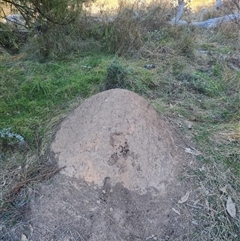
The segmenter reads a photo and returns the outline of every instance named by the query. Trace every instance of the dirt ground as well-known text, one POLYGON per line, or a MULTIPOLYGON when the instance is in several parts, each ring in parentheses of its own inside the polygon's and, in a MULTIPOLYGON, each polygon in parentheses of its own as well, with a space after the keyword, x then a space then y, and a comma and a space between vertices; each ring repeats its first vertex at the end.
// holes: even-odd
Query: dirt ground
POLYGON ((1 240, 63 241, 84 240, 93 241, 106 241, 179 240, 201 240, 199 236, 191 236, 198 232, 198 227, 191 212, 187 208, 183 209, 181 207, 187 200, 193 186, 184 176, 190 162, 194 162, 193 156, 183 151, 187 146, 183 140, 168 121, 157 113, 146 100, 134 93, 126 90, 115 89, 100 93, 87 100, 72 112, 60 125, 53 140, 49 160, 58 163, 59 167, 66 166, 63 170, 48 182, 38 185, 32 192, 32 199, 26 223, 15 227, 14 233, 20 236, 14 237, 9 233, 1 240))

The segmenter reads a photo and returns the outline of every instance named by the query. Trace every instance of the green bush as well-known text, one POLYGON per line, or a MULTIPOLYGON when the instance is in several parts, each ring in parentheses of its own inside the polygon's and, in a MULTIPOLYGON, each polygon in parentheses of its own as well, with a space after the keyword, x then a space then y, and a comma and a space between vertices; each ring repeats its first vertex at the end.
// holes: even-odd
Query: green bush
POLYGON ((8 25, 1 23, 0 24, 0 45, 11 54, 15 54, 18 53, 21 48, 26 42, 28 35, 28 33, 26 32, 19 32, 16 30, 11 29, 8 25))
POLYGON ((107 90, 117 88, 122 88, 124 89, 129 87, 129 85, 126 78, 129 72, 125 66, 124 66, 120 63, 116 61, 113 61, 107 69, 107 74, 104 89, 107 90))

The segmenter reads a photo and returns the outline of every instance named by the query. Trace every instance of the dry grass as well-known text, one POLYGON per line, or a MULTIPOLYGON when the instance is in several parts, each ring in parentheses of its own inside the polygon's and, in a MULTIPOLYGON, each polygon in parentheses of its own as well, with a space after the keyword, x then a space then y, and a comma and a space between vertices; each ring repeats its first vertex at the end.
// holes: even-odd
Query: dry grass
POLYGON ((149 32, 156 31, 161 28, 166 27, 167 23, 171 17, 174 13, 174 12, 171 8, 172 5, 167 1, 163 1, 159 3, 153 2, 148 6, 143 6, 139 3, 128 3, 121 1, 113 17, 108 17, 110 12, 102 12, 103 19, 107 19, 106 20, 101 30, 102 34, 101 37, 104 49, 112 53, 116 53, 118 55, 131 55, 140 49, 145 44, 147 35, 149 32))
POLYGON ((61 170, 61 168, 58 168, 56 164, 48 165, 44 162, 41 164, 36 165, 36 160, 29 165, 25 167, 20 167, 13 169, 11 166, 11 170, 5 170, 5 173, 1 171, 1 175, 3 175, 3 182, 1 186, 2 190, 1 195, 0 218, 2 227, 10 227, 15 224, 15 222, 20 220, 24 220, 25 214, 27 210, 30 197, 27 192, 21 192, 23 188, 47 180, 53 176, 61 170))
POLYGON ((238 240, 238 236, 240 228, 238 215, 234 218, 229 215, 226 206, 228 198, 231 197, 235 205, 238 207, 240 203, 239 192, 239 187, 240 183, 237 177, 232 175, 232 170, 225 168, 220 162, 218 163, 214 160, 212 160, 212 164, 203 164, 195 169, 192 166, 192 171, 186 175, 186 180, 194 180, 196 186, 191 190, 189 200, 184 204, 177 204, 175 208, 177 210, 181 213, 189 213, 190 219, 198 230, 191 234, 193 239, 200 240, 238 240))
POLYGON ((202 21, 213 18, 219 17, 230 14, 238 14, 240 11, 240 4, 238 0, 234 0, 232 1, 223 1, 223 5, 218 9, 213 5, 209 8, 210 7, 206 8, 199 7, 197 10, 197 12, 201 12, 202 14, 201 21, 202 21))
MULTIPOLYGON (((180 211, 181 215, 189 212, 189 216, 197 230, 189 231, 189 240, 238 240, 240 229, 239 221, 240 189, 240 176, 239 127, 240 114, 239 77, 240 69, 238 64, 239 56, 239 25, 230 23, 209 31, 179 27, 167 31, 164 40, 160 41, 162 46, 152 44, 144 46, 141 56, 159 64, 158 70, 152 74, 157 87, 155 94, 151 96, 154 104, 158 110, 176 120, 176 124, 188 139, 194 140, 196 149, 203 154, 197 157, 197 162, 189 165, 189 171, 185 178, 194 182, 189 199, 184 205, 177 205, 175 209, 180 211), (236 206, 237 213, 234 218, 229 215, 226 205, 230 196, 236 206), (183 45, 189 41, 190 55, 194 54, 194 58, 189 57, 187 49, 183 45)), ((161 31, 157 34, 162 35, 161 31)))

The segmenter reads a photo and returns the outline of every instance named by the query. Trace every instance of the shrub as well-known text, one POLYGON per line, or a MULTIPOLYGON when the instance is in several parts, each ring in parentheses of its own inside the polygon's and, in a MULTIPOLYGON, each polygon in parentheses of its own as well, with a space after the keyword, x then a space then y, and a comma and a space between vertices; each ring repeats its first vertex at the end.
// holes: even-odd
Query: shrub
MULTIPOLYGON (((69 1, 61 0, 42 1, 26 0, 22 1, 14 0, 0 0, 0 17, 7 19, 7 15, 5 12, 8 8, 15 12, 24 19, 24 27, 31 38, 28 39, 30 43, 29 47, 31 55, 33 52, 34 55, 41 59, 58 56, 64 54, 77 51, 79 47, 79 43, 81 39, 81 35, 78 26, 78 20, 82 11, 82 4, 88 0, 73 0, 69 1)), ((6 35, 4 30, 4 36, 1 36, 1 45, 7 48, 14 49, 15 52, 20 49, 19 40, 22 40, 21 36, 22 31, 17 30, 15 31, 7 31, 6 35)), ((26 38, 22 43, 26 43, 26 38)))
POLYGON ((18 53, 21 48, 25 43, 27 39, 28 35, 28 33, 26 32, 20 32, 16 30, 11 29, 10 26, 6 25, 7 24, 0 23, 1 34, 0 35, 0 44, 4 49, 8 50, 9 53, 14 54, 18 53))
POLYGON ((121 56, 126 55, 131 55, 143 47, 145 43, 146 37, 149 33, 153 31, 158 30, 166 26, 171 14, 172 14, 171 5, 168 1, 162 1, 159 3, 153 2, 146 7, 141 5, 137 3, 131 5, 121 2, 117 11, 116 16, 112 21, 107 22, 104 29, 103 40, 104 49, 110 52, 121 56))
POLYGON ((30 58, 35 58, 41 61, 48 59, 67 57, 72 54, 80 54, 84 53, 88 51, 95 51, 99 49, 99 45, 98 42, 93 40, 89 35, 92 26, 88 26, 86 20, 82 18, 81 21, 85 21, 86 25, 82 23, 80 26, 80 21, 79 19, 67 25, 59 25, 49 24, 48 28, 47 28, 46 32, 35 35, 36 36, 32 35, 24 49, 27 53, 30 58))
POLYGON ((127 53, 129 54, 137 50, 142 46, 143 42, 142 36, 142 32, 139 20, 135 14, 134 10, 126 8, 122 9, 113 22, 107 23, 104 30, 103 42, 103 48, 112 53, 116 53, 119 55, 123 55, 127 53))
POLYGON ((129 71, 123 65, 117 61, 113 61, 107 69, 107 74, 104 89, 107 90, 117 88, 122 88, 124 89, 128 87, 128 83, 126 79, 127 75, 129 71))

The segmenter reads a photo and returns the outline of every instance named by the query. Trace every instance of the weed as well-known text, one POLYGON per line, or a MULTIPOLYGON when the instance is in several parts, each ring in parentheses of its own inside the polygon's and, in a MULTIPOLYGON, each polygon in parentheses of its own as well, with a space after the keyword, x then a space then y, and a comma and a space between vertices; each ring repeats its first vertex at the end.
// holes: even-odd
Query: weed
POLYGON ((221 94, 222 89, 221 82, 218 82, 212 78, 205 74, 200 72, 196 72, 195 75, 196 78, 192 82, 192 88, 195 89, 200 92, 208 95, 214 97, 212 96, 216 96, 220 94, 221 94))
POLYGON ((138 19, 135 18, 133 9, 123 9, 119 14, 114 21, 107 24, 104 33, 104 39, 103 39, 105 44, 104 49, 112 53, 116 53, 119 55, 130 54, 135 51, 139 49, 142 45, 142 32, 139 23, 138 19))
POLYGON ((117 88, 128 88, 127 80, 126 78, 129 71, 127 68, 118 62, 117 61, 113 61, 107 69, 107 74, 105 84, 105 89, 107 90, 117 88))
POLYGON ((193 58, 194 56, 194 45, 192 37, 188 35, 185 35, 184 37, 183 35, 181 39, 179 43, 178 41, 179 50, 180 54, 182 54, 190 58, 193 58))

